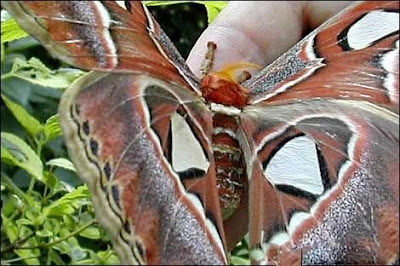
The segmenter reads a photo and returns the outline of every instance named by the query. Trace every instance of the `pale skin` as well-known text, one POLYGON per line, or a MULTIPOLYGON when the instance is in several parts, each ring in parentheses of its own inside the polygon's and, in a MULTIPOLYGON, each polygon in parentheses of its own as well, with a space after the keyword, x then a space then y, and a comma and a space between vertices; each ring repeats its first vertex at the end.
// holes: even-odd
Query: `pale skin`
MULTIPOLYGON (((257 64, 263 68, 289 49, 311 31, 344 8, 353 1, 236 1, 232 1, 227 6, 218 16, 214 22, 205 30, 196 43, 189 55, 187 62, 194 73, 200 78, 202 77, 200 66, 204 60, 207 49, 207 42, 212 41, 217 44, 212 71, 219 71, 225 64, 241 62, 249 62, 257 64)), ((248 210, 245 206, 224 223, 228 248, 232 249, 248 230, 248 210)))
POLYGON ((215 55, 213 70, 219 70, 227 63, 235 63, 244 61, 258 64, 263 67, 267 65, 290 48, 309 32, 319 26, 329 18, 350 4, 353 1, 232 1, 226 7, 202 34, 194 46, 188 57, 187 62, 194 73, 201 78, 200 67, 206 53, 208 40, 217 43, 217 49, 215 55))

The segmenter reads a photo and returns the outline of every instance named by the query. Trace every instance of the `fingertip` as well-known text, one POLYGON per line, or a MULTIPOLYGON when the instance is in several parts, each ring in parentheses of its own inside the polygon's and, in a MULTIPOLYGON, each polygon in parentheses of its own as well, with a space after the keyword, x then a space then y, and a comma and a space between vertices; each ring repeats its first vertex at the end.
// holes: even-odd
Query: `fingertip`
POLYGON ((251 1, 234 1, 229 3, 225 9, 220 13, 215 21, 205 30, 196 43, 190 53, 187 60, 188 65, 197 76, 200 77, 200 66, 204 59, 207 49, 207 44, 210 40, 217 44, 213 69, 217 70, 227 63, 233 63, 244 61, 266 66, 286 51, 300 40, 303 34, 307 34, 304 29, 311 29, 315 28, 339 11, 351 3, 351 1, 345 1, 341 2, 337 1, 301 1, 297 2, 291 1, 278 2, 274 1, 263 2, 251 1))
POLYGON ((224 64, 245 61, 264 66, 271 62, 284 52, 299 40, 301 36, 302 26, 302 21, 292 4, 284 2, 275 2, 237 1, 229 3, 227 7, 220 13, 215 21, 205 30, 196 43, 190 53, 187 60, 188 65, 197 76, 200 76, 200 67, 205 55, 207 42, 212 41, 217 44, 213 69, 219 70, 224 64))
POLYGON ((263 64, 264 62, 263 57, 258 55, 262 53, 259 46, 252 41, 248 36, 236 28, 223 26, 220 22, 212 25, 203 33, 194 46, 188 57, 187 62, 196 76, 200 76, 200 66, 204 59, 207 51, 207 43, 210 41, 216 43, 217 47, 215 51, 215 56, 213 64, 213 69, 216 70, 220 69, 226 64, 235 62, 246 61, 259 64, 263 64))

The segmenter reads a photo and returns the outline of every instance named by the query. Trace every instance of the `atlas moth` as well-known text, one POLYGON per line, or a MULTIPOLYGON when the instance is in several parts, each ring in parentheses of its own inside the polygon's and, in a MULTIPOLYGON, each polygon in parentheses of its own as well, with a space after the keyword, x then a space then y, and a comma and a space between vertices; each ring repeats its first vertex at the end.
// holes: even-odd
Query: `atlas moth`
POLYGON ((111 233, 114 248, 124 264, 227 264, 229 251, 245 233, 249 232, 253 263, 282 265, 352 263, 394 264, 399 262, 399 1, 356 2, 312 32, 286 53, 251 78, 246 75, 238 80, 225 72, 208 72, 215 46, 211 43, 203 70, 206 76, 201 80, 194 76, 174 46, 143 4, 139 2, 126 2, 124 8, 111 1, 25 2, 7 2, 1 3, 26 31, 41 42, 52 55, 76 67, 93 71, 76 81, 62 96, 59 112, 66 145, 79 174, 89 187, 99 222, 111 233))

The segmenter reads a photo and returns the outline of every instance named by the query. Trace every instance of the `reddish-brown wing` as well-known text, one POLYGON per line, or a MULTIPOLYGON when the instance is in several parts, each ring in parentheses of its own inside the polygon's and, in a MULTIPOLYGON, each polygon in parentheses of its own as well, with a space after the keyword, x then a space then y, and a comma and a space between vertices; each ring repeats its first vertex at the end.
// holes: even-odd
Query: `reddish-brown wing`
POLYGON ((113 1, 16 1, 8 1, 1 3, 17 20, 20 25, 31 35, 42 43, 52 55, 72 65, 83 69, 118 72, 135 72, 146 73, 165 80, 174 82, 197 91, 198 81, 184 63, 184 60, 146 8, 140 1, 131 1, 124 8, 113 1))
POLYGON ((99 221, 111 234, 114 247, 124 264, 226 264, 225 243, 215 177, 215 165, 211 149, 212 121, 210 112, 198 94, 197 82, 174 47, 144 6, 136 1, 129 3, 125 9, 110 1, 99 2, 79 1, 27 2, 2 2, 3 6, 13 14, 22 27, 35 37, 56 57, 77 67, 95 70, 77 81, 64 93, 60 106, 60 120, 70 157, 76 166, 79 176, 88 184, 99 221))
POLYGON ((250 105, 244 108, 241 117, 241 123, 249 149, 248 164, 250 178, 250 235, 253 248, 259 249, 253 253, 255 261, 285 265, 296 264, 372 263, 389 264, 398 263, 399 257, 399 103, 399 1, 356 3, 312 33, 287 53, 242 86, 251 90, 250 105))
POLYGON ((111 233, 115 249, 123 263, 172 264, 224 264, 227 260, 225 253, 224 242, 215 177, 214 164, 209 139, 212 133, 211 113, 199 99, 195 99, 190 91, 147 75, 104 73, 93 72, 79 80, 65 92, 60 105, 60 119, 70 156, 75 165, 80 176, 88 185, 91 192, 98 220, 111 233))

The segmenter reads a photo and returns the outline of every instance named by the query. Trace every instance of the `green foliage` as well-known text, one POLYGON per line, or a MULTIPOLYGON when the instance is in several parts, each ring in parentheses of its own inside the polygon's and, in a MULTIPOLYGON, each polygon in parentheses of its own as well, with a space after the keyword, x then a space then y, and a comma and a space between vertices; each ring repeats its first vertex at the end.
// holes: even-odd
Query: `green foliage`
POLYGON ((28 61, 18 58, 16 58, 13 63, 13 66, 10 72, 2 76, 2 79, 10 78, 12 77, 19 78, 28 82, 39 85, 45 87, 50 87, 54 88, 63 89, 67 88, 71 82, 84 73, 83 71, 76 69, 65 69, 51 70, 44 65, 41 61, 36 58, 32 58, 28 61))
MULTIPOLYGON (((39 264, 74 265, 103 264, 119 264, 119 260, 112 248, 108 235, 97 223, 87 187, 78 178, 75 173, 75 167, 69 159, 63 141, 57 113, 58 103, 63 91, 77 78, 84 74, 84 71, 67 67, 61 62, 53 60, 44 49, 21 29, 5 10, 1 10, 1 32, 2 36, 1 47, 1 100, 1 158, 2 162, 1 173, 1 198, 2 202, 1 217, 1 264, 20 264, 35 265, 39 264)), ((180 3, 187 2, 202 4, 206 7, 208 20, 212 21, 222 8, 226 5, 226 1, 175 1, 180 3)), ((247 240, 243 240, 235 249, 231 257, 231 264, 249 264, 247 240)), ((148 5, 166 5, 171 3, 162 1, 147 1, 148 5)))
POLYGON ((41 62, 49 59, 32 57, 26 61, 24 53, 36 46, 30 37, 20 29, 12 18, 6 19, 7 13, 2 11, 2 73, 1 114, 2 112, 1 153, 2 166, 1 171, 2 189, 1 264, 25 264, 29 265, 48 264, 118 264, 119 261, 106 234, 94 218, 94 211, 86 185, 75 186, 80 183, 75 173, 75 169, 68 157, 62 141, 62 136, 57 113, 57 104, 63 90, 85 72, 77 69, 65 68, 51 69, 41 62), (16 42, 21 45, 15 50, 16 42))
POLYGON ((5 10, 1 10, 1 43, 4 43, 9 42, 23 38, 29 36, 26 32, 21 29, 14 19, 10 19, 9 15, 7 14, 5 10))
POLYGON ((162 6, 174 4, 190 3, 194 3, 201 4, 205 6, 207 12, 208 22, 209 24, 214 21, 214 20, 221 10, 227 5, 228 1, 144 1, 147 6, 162 6))
POLYGON ((19 167, 23 169, 28 172, 31 176, 38 180, 43 182, 43 167, 42 162, 39 157, 32 149, 32 148, 21 139, 13 134, 2 132, 1 135, 1 157, 2 161, 11 165, 19 167))
POLYGON ((7 98, 5 95, 1 95, 2 98, 4 102, 7 107, 18 121, 25 129, 31 136, 36 136, 41 132, 42 132, 44 128, 43 127, 38 120, 37 120, 26 111, 23 107, 7 98))

